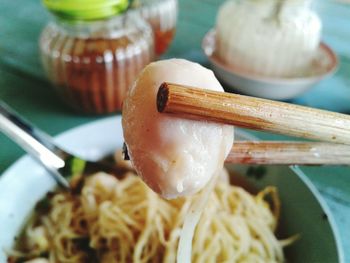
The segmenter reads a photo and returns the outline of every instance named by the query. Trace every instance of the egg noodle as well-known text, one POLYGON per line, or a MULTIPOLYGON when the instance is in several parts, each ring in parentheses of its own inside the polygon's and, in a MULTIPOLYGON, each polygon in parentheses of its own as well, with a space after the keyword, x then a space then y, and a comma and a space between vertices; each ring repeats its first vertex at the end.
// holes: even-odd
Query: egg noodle
MULTIPOLYGON (((25 260, 42 258, 42 262, 176 262, 177 249, 181 230, 187 213, 194 197, 179 198, 174 200, 164 200, 147 187, 133 172, 129 172, 121 180, 107 174, 99 173, 87 179, 79 195, 66 192, 58 192, 46 199, 49 203, 45 212, 34 214, 30 221, 26 226, 22 234, 20 246, 10 253, 9 262, 21 262, 25 260)), ((279 212, 279 201, 275 187, 268 187, 255 196, 241 188, 219 180, 211 194, 196 228, 192 244, 192 262, 284 262, 283 246, 291 242, 279 241, 274 234, 277 224, 279 212), (265 199, 268 195, 272 201, 272 206, 265 199)))

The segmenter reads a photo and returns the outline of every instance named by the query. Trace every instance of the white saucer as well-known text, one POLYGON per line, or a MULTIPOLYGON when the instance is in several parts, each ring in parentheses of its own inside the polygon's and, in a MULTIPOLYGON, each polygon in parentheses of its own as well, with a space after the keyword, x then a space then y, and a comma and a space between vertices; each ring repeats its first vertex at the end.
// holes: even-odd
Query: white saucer
POLYGON ((281 99, 279 100, 290 99, 299 96, 321 80, 335 73, 338 66, 338 58, 331 48, 324 43, 320 44, 316 58, 312 64, 310 70, 308 70, 307 75, 293 78, 278 78, 262 76, 241 70, 228 65, 219 59, 215 53, 216 44, 215 35, 215 30, 211 29, 205 36, 202 42, 202 47, 205 54, 208 58, 217 77, 226 84, 233 92, 237 91, 241 93, 253 96, 271 99, 281 99))

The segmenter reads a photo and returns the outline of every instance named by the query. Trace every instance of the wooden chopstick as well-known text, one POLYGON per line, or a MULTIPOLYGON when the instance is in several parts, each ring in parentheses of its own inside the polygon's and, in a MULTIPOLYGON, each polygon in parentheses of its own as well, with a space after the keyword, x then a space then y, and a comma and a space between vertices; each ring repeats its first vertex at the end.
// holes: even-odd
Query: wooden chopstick
POLYGON ((159 89, 157 97, 157 107, 159 112, 180 114, 185 117, 189 118, 213 121, 258 130, 268 131, 281 134, 336 143, 350 144, 350 116, 343 114, 280 102, 222 92, 218 92, 168 83, 163 83, 159 89))
POLYGON ((260 164, 293 165, 350 165, 350 146, 342 144, 310 142, 296 142, 274 141, 235 141, 231 151, 225 161, 226 163, 243 164, 260 164))
MULTIPOLYGON (((307 142, 268 141, 235 141, 224 163, 239 164, 253 164, 276 165, 345 165, 350 166, 350 145, 329 143, 307 142)), ((120 156, 120 159, 129 160, 128 150, 124 143, 123 150, 123 157, 120 156)))

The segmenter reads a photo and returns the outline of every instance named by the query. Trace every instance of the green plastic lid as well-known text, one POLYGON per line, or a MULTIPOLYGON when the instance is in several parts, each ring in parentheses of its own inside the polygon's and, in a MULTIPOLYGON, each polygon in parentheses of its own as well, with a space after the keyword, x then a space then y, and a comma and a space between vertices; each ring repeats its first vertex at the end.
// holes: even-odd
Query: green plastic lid
POLYGON ((97 20, 104 19, 124 12, 128 8, 129 2, 128 0, 43 0, 44 5, 48 8, 48 10, 57 16, 64 19, 71 20, 84 20, 82 21, 97 20))

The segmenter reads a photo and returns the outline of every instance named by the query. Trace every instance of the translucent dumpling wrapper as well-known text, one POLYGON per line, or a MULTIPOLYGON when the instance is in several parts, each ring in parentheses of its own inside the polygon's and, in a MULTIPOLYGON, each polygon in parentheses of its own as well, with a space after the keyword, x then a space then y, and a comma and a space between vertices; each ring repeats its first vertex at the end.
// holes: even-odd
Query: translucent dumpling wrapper
POLYGON ((139 76, 133 87, 129 91, 128 95, 124 101, 122 122, 124 137, 132 163, 138 174, 146 183, 152 189, 166 198, 174 198, 196 193, 208 183, 218 169, 223 166, 223 163, 233 144, 233 127, 206 121, 196 121, 158 112, 156 106, 156 97, 159 87, 163 82, 167 82, 218 91, 224 91, 212 72, 198 64, 179 59, 172 59, 150 63, 139 76))
POLYGON ((221 60, 232 67, 253 74, 274 77, 296 77, 310 74, 310 66, 317 53, 320 43, 322 23, 316 13, 311 8, 311 0, 246 0, 242 1, 236 0, 228 0, 220 7, 216 21, 217 43, 216 53, 221 60))

